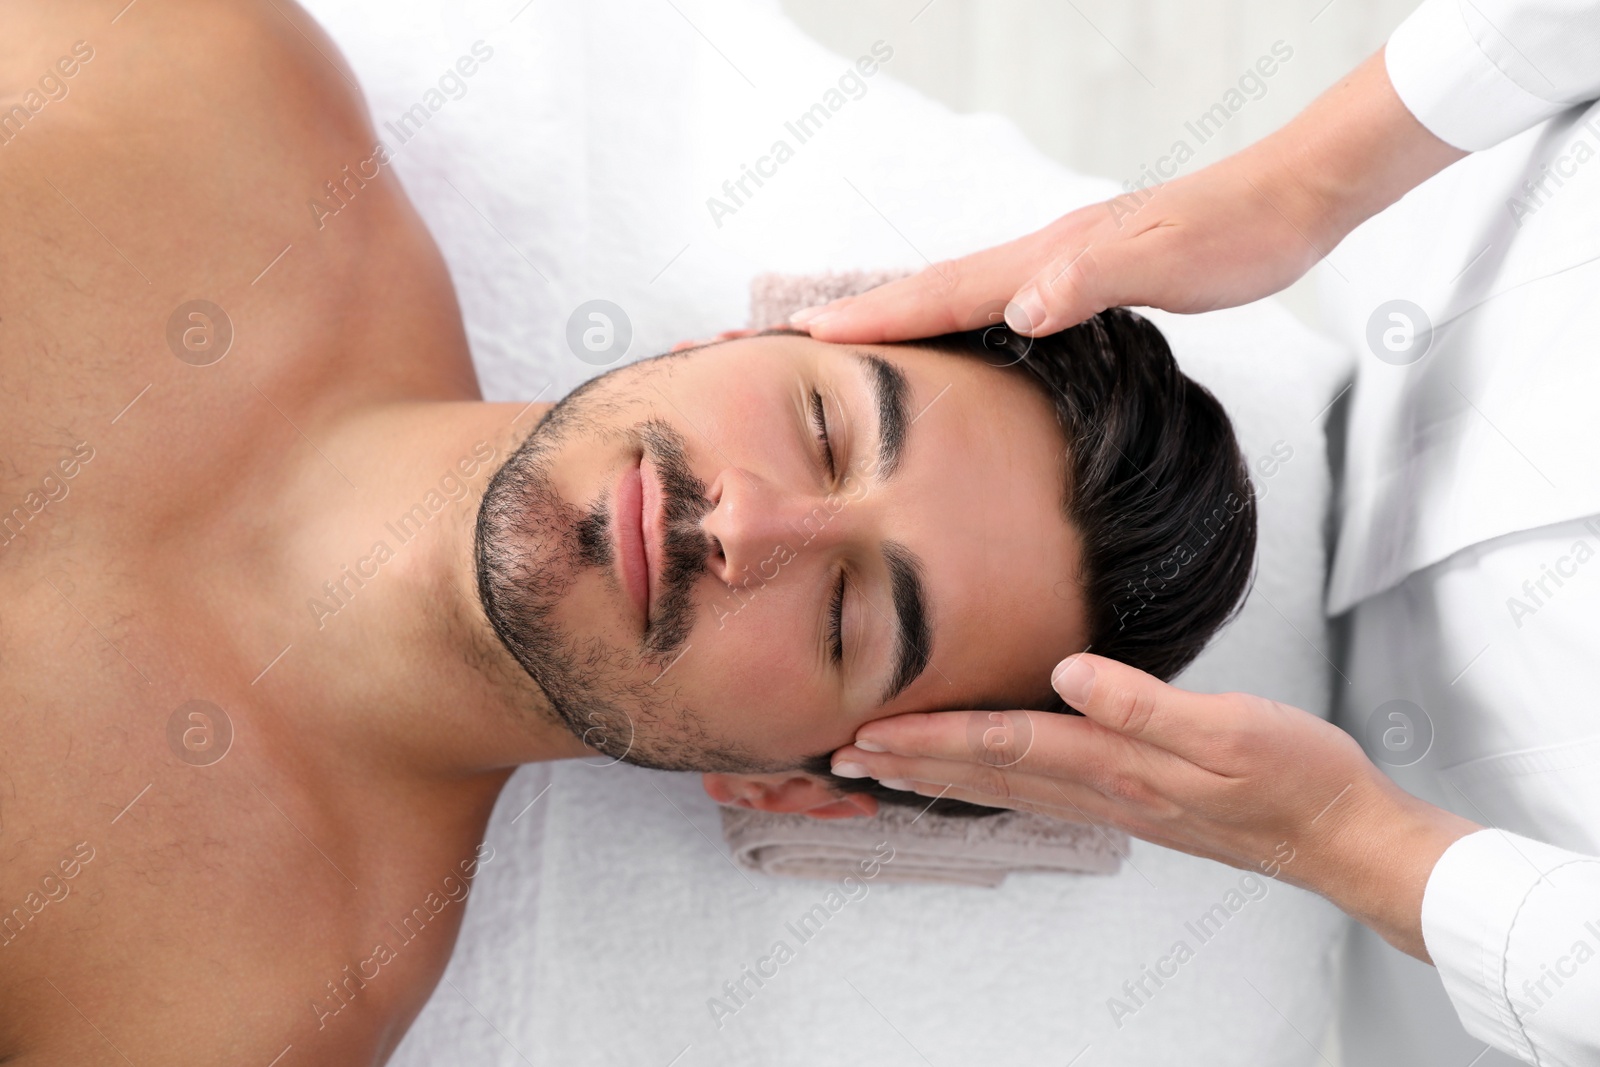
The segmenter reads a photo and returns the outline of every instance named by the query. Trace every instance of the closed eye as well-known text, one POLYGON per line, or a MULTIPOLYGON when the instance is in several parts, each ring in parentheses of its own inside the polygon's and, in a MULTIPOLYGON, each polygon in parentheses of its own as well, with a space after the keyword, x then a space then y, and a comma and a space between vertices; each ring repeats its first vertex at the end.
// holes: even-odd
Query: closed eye
POLYGON ((810 397, 811 421, 824 465, 831 480, 836 477, 836 462, 832 444, 828 431, 824 402, 819 391, 812 389, 810 397))
POLYGON ((842 624, 842 617, 846 580, 845 572, 841 571, 830 607, 828 634, 830 657, 836 666, 842 664, 844 654, 842 624))

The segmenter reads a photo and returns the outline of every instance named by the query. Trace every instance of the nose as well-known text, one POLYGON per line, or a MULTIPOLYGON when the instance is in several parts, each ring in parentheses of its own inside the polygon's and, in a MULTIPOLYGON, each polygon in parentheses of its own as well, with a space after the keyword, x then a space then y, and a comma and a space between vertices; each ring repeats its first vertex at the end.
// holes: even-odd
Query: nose
POLYGON ((813 550, 838 544, 859 520, 851 512, 855 506, 844 496, 817 491, 797 492, 783 488, 743 468, 725 468, 707 492, 714 507, 702 518, 702 528, 712 539, 708 570, 725 584, 736 585, 758 575, 768 581, 804 548, 813 550))

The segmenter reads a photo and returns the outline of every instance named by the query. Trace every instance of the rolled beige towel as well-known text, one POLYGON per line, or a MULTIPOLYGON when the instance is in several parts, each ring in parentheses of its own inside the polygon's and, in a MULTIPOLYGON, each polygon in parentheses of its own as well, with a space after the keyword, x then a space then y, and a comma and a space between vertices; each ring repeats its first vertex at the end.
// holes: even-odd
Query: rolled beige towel
MULTIPOLYGON (((907 882, 938 882, 991 887, 999 885, 1011 871, 1115 874, 1129 841, 1121 831, 1065 822, 1014 810, 979 818, 938 815, 920 808, 884 804, 875 817, 828 820, 734 808, 722 810, 723 835, 736 862, 744 868, 776 876, 833 879, 862 871, 864 862, 878 865, 878 879, 907 882)), ((901 270, 833 273, 807 276, 763 274, 751 281, 751 328, 764 329, 785 324, 795 310, 861 292, 910 273, 901 270)))

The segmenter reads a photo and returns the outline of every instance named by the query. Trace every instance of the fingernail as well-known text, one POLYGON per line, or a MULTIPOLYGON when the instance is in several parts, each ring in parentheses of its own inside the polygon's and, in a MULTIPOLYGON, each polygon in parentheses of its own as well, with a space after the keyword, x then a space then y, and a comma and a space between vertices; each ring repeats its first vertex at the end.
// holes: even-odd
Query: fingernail
POLYGON ((791 326, 799 327, 820 316, 827 305, 817 305, 802 309, 792 314, 788 321, 791 326))
POLYGON ((1044 305, 1037 288, 1030 286, 1018 294, 1013 301, 1007 304, 1005 311, 1005 320, 1008 327, 1018 333, 1031 336, 1036 327, 1042 326, 1046 317, 1044 305))
POLYGON ((890 789, 902 791, 914 791, 914 785, 910 780, 900 779, 887 779, 880 780, 879 784, 890 789))
POLYGON ((866 752, 879 753, 883 753, 888 751, 887 747, 879 743, 869 739, 858 738, 853 743, 855 747, 866 752))
POLYGON ((1080 654, 1068 658, 1058 665, 1052 676, 1052 685, 1064 701, 1076 707, 1088 701, 1095 677, 1095 671, 1092 664, 1080 654))
POLYGON ((870 772, 863 764, 849 760, 836 763, 832 765, 832 773, 837 776, 854 779, 870 777, 870 772))

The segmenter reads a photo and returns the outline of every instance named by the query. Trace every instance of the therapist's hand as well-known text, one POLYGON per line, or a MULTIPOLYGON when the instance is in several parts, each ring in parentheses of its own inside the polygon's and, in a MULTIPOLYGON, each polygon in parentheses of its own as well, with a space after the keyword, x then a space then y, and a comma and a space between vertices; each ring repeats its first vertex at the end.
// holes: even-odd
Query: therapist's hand
POLYGON ((1038 336, 1056 332, 1115 305, 1152 306, 1175 312, 1196 312, 1246 303, 1282 289, 1302 275, 1344 235, 1325 232, 1332 215, 1313 192, 1272 172, 1257 157, 1247 153, 1160 186, 1075 210, 1033 234, 966 257, 933 265, 919 273, 796 317, 790 323, 822 341, 878 343, 971 329, 995 323, 1003 308, 1006 323, 1019 333, 1038 336))
POLYGON ((1254 696, 1196 694, 1171 687, 1136 669, 1085 653, 1063 662, 1052 681, 1059 694, 1085 717, 1036 712, 948 712, 903 715, 870 722, 833 757, 834 772, 869 777, 923 794, 1038 812, 1068 820, 1117 826, 1142 839, 1241 868, 1257 870, 1320 893, 1403 950, 1426 961, 1420 926, 1422 892, 1436 860, 1453 841, 1480 827, 1402 792, 1370 762, 1351 736, 1299 709, 1254 696))
POLYGON ((1033 234, 980 253, 930 266, 917 275, 798 314, 790 322, 822 341, 845 343, 891 342, 993 325, 1002 309, 1011 328, 1036 337, 1067 328, 1113 305, 1149 306, 1177 312, 1196 312, 1251 302, 1288 286, 1331 250, 1351 229, 1430 175, 1466 154, 1435 137, 1411 115, 1392 88, 1380 51, 1279 131, 1233 156, 1175 180, 1073 211, 1033 234))

